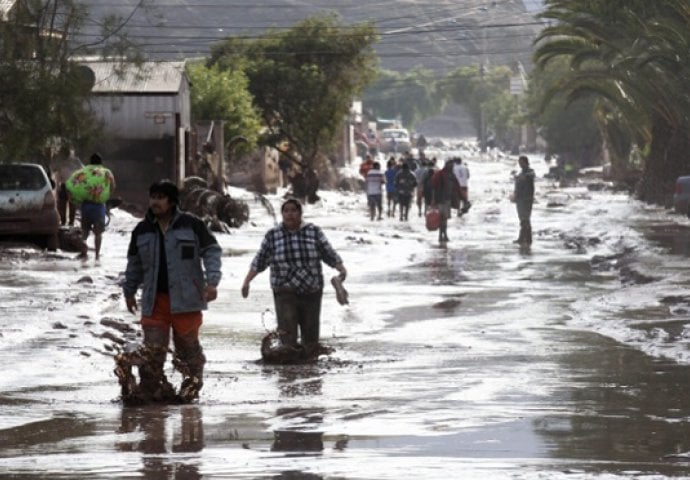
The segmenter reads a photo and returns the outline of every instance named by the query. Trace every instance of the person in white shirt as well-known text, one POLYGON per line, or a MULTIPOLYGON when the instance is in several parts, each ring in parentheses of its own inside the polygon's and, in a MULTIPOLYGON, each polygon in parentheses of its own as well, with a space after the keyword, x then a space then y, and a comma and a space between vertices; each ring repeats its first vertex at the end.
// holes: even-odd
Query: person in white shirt
POLYGON ((374 162, 373 167, 368 172, 366 176, 366 186, 367 196, 370 218, 373 222, 376 213, 378 212, 377 220, 382 220, 382 187, 385 183, 385 178, 379 162, 374 162))
POLYGON ((457 178, 460 190, 460 207, 458 210, 458 216, 461 216, 469 211, 471 204, 468 198, 468 182, 470 174, 466 164, 462 160, 460 157, 456 157, 453 172, 456 177, 457 178))

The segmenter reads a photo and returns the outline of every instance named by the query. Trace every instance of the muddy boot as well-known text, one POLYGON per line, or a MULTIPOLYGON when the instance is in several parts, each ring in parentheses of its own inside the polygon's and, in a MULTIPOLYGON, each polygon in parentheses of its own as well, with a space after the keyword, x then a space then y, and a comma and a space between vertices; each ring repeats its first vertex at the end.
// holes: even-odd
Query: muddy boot
POLYGON ((520 223, 520 234, 517 243, 521 245, 531 245, 532 239, 531 226, 529 220, 522 220, 520 223))
POLYGON ((183 380, 177 395, 178 399, 181 403, 190 403, 198 399, 199 393, 203 385, 203 372, 206 359, 198 339, 194 334, 187 336, 176 336, 174 340, 176 349, 173 364, 178 371, 182 374, 183 380))
POLYGON ((167 332, 159 329, 151 328, 144 328, 144 334, 145 342, 140 354, 142 358, 142 363, 139 367, 140 381, 140 390, 142 395, 150 401, 157 402, 167 402, 174 398, 174 389, 167 379, 164 373, 164 365, 168 349, 167 345, 168 341, 168 336, 167 332))

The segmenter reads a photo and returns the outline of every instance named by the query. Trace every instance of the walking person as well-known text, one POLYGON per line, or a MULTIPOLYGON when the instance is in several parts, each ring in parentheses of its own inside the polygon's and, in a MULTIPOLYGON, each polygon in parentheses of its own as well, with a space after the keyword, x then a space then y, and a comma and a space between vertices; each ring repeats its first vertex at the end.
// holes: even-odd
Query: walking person
POLYGON ((375 216, 378 220, 382 220, 382 188, 385 183, 385 178, 380 169, 381 167, 379 162, 373 162, 373 168, 368 171, 366 179, 367 198, 370 218, 373 222, 375 216))
POLYGON ((364 179, 366 182, 367 175, 368 173, 372 168, 374 164, 373 160, 371 156, 372 155, 367 154, 365 158, 360 165, 359 169, 359 173, 364 179))
POLYGON ((414 190, 417 185, 417 181, 414 174, 410 170, 409 164, 403 163, 400 170, 395 177, 395 188, 398 196, 398 200, 400 207, 400 221, 407 221, 410 206, 414 190))
POLYGON ((432 182, 434 174, 437 172, 436 164, 437 162, 436 157, 432 157, 428 164, 428 168, 424 178, 422 186, 423 190, 424 208, 423 214, 426 214, 429 208, 433 202, 433 182, 432 182))
POLYGON ((90 156, 90 164, 74 172, 67 181, 66 187, 72 200, 81 203, 80 209, 82 237, 84 243, 80 258, 87 258, 88 252, 86 241, 92 231, 94 235, 94 247, 96 260, 100 259, 100 253, 102 241, 102 235, 105 229, 107 212, 106 203, 116 187, 114 176, 110 170, 103 165, 101 154, 95 153, 90 156))
POLYGON ((535 173, 529 164, 529 159, 525 156, 520 156, 518 162, 521 170, 515 178, 514 186, 514 190, 511 198, 516 204, 517 211, 520 224, 519 238, 513 243, 517 243, 523 246, 529 246, 532 242, 531 214, 534 198, 534 185, 535 173))
POLYGON ((400 169, 395 159, 395 157, 391 156, 387 163, 387 168, 384 174, 385 175, 387 210, 387 217, 394 217, 398 201, 395 182, 395 178, 400 169))
POLYGON ((163 372, 171 331, 175 350, 173 362, 184 376, 177 398, 186 403, 196 400, 203 385, 203 371, 206 360, 199 339, 199 331, 202 324, 202 312, 217 296, 217 287, 221 278, 221 249, 214 236, 202 220, 179 209, 179 191, 175 184, 167 180, 160 180, 149 187, 149 208, 144 219, 133 230, 127 254, 127 262, 123 291, 128 311, 134 314, 137 309, 135 294, 141 285, 141 322, 145 346, 151 354, 151 362, 140 366, 140 388, 153 401, 166 401, 174 397, 174 391, 163 372))
POLYGON ((456 157, 453 172, 457 179, 459 187, 459 202, 458 215, 459 217, 468 212, 471 206, 471 203, 468 198, 468 182, 470 174, 466 164, 460 157, 456 157))
POLYGON ((426 160, 420 160, 420 166, 414 172, 415 178, 417 183, 416 196, 416 202, 418 209, 418 216, 421 217, 424 210, 425 211, 422 207, 424 199, 424 184, 426 175, 430 168, 426 160))
POLYGON ((51 166, 51 168, 56 185, 57 195, 57 206, 62 226, 68 225, 70 227, 74 225, 77 208, 77 204, 70 199, 66 185, 67 181, 74 172, 84 167, 80 159, 76 156, 71 149, 56 158, 51 166))
POLYGON ((447 233, 447 223, 450 216, 452 206, 457 198, 457 193, 459 189, 457 185, 457 180, 453 172, 454 160, 447 160, 443 168, 434 173, 432 178, 433 190, 433 199, 432 204, 437 206, 440 214, 439 238, 439 242, 445 242, 449 240, 447 233))
POLYGON ((248 298, 251 281, 261 272, 270 266, 270 283, 273 293, 279 336, 282 344, 303 349, 307 356, 313 355, 318 346, 320 327, 320 312, 324 282, 321 261, 340 272, 340 281, 346 280, 347 272, 341 258, 332 247, 321 229, 315 224, 302 222, 302 204, 295 199, 288 199, 281 206, 282 223, 267 232, 261 245, 252 262, 241 289, 241 293, 244 298, 248 298))

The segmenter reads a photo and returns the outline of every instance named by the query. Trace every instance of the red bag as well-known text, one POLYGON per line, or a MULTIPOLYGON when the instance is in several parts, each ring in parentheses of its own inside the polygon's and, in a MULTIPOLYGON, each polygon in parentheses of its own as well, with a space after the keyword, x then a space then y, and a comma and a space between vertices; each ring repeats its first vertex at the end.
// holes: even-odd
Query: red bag
POLYGON ((440 212, 437 208, 431 206, 428 210, 425 217, 426 225, 427 230, 432 231, 438 230, 440 226, 441 221, 441 217, 440 212))

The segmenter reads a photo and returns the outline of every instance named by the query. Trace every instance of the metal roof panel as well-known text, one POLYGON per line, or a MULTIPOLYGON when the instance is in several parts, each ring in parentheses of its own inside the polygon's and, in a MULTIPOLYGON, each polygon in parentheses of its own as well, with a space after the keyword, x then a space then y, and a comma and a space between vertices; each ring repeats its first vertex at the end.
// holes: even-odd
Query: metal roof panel
POLYGON ((94 72, 95 82, 92 93, 175 93, 179 91, 185 74, 185 62, 181 61, 171 62, 146 62, 139 66, 125 64, 115 61, 90 61, 80 63, 88 67, 94 72))

